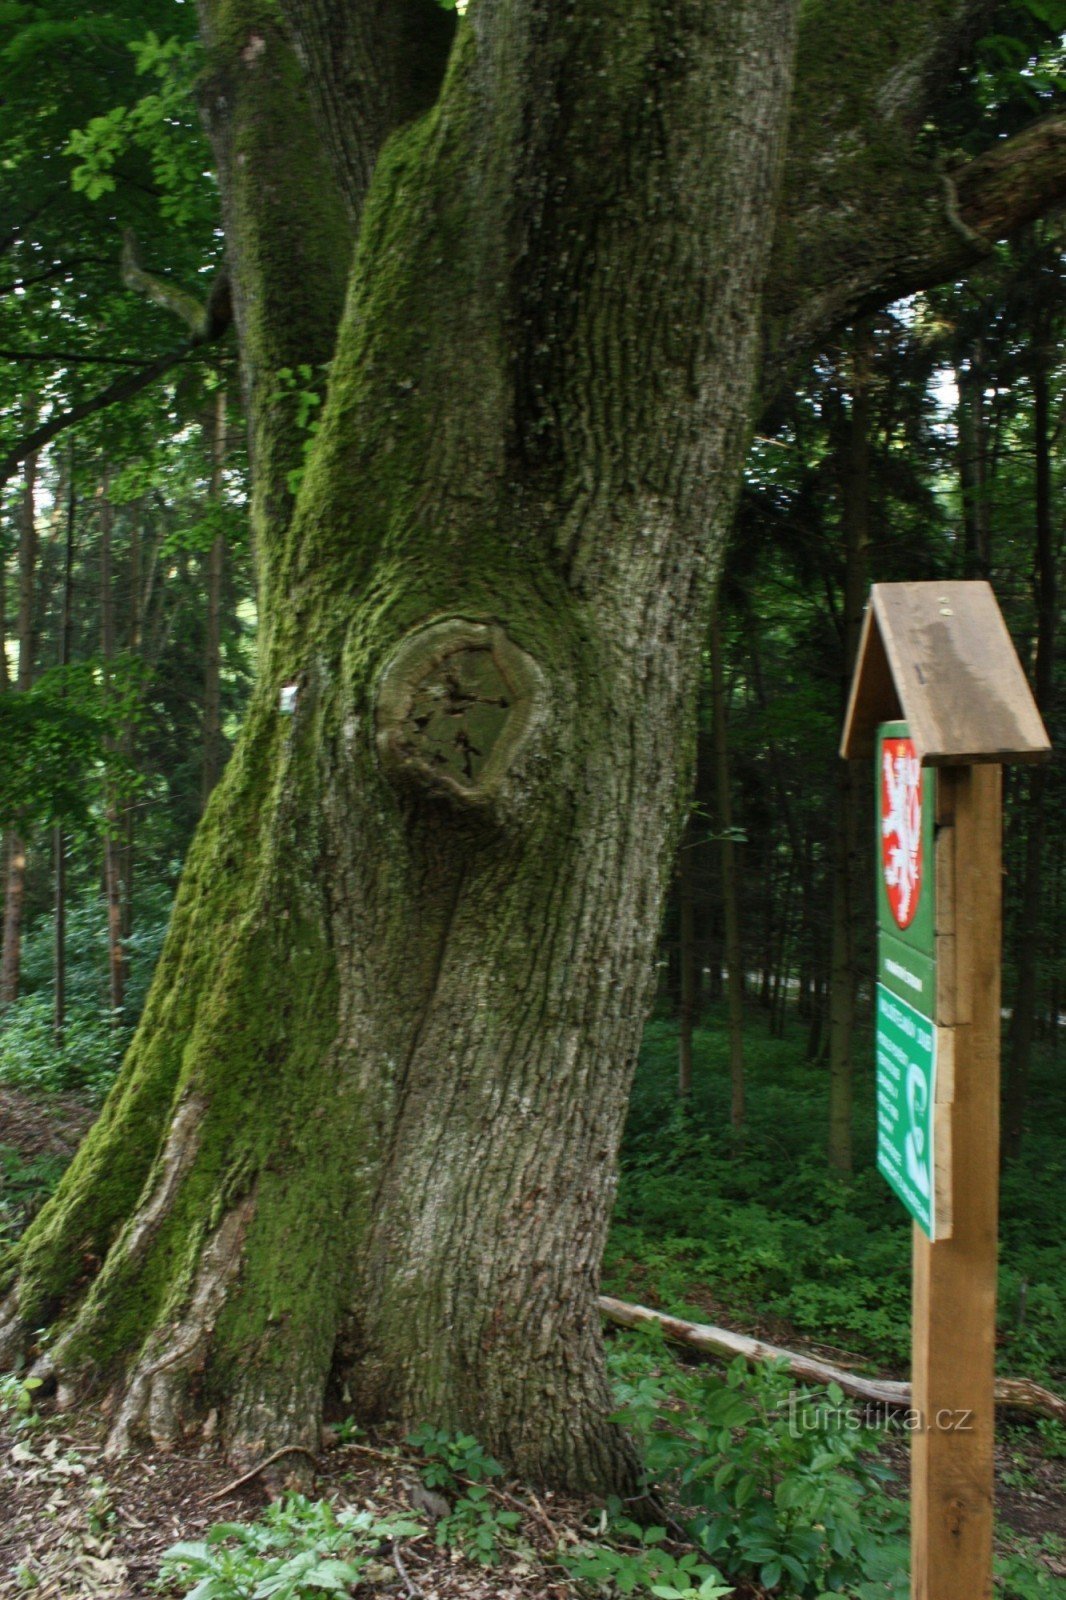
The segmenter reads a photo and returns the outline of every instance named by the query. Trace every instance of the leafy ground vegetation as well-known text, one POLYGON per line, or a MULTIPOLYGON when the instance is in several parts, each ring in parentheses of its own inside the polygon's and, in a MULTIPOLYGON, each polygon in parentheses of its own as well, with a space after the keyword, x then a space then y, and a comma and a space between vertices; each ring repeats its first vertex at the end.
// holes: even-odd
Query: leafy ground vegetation
MULTIPOLYGON (((304 1600, 325 1594, 426 1596, 426 1600, 651 1595, 666 1600, 811 1600, 831 1596, 884 1600, 907 1596, 907 1460, 904 1434, 883 1425, 874 1431, 839 1392, 801 1389, 782 1370, 685 1362, 654 1336, 613 1336, 609 1359, 620 1419, 640 1442, 647 1475, 645 1502, 589 1506, 512 1483, 474 1438, 430 1430, 370 1437, 339 1415, 314 1460, 295 1452, 240 1482, 215 1461, 174 1455, 107 1461, 91 1423, 47 1413, 32 1385, 9 1377, 2 1389, 0 1594, 52 1597, 162 1595, 177 1600, 304 1600)), ((870 1162, 871 1108, 859 1094, 856 1177, 828 1178, 812 1152, 825 1118, 825 1076, 805 1061, 799 1033, 772 1039, 751 1028, 747 1055, 752 1111, 743 1144, 721 1134, 728 1091, 725 1041, 714 1028, 697 1031, 692 1101, 675 1110, 676 1029, 662 1020, 649 1025, 629 1122, 605 1287, 660 1306, 833 1354, 874 1371, 905 1370, 909 1283, 907 1229, 870 1162)), ((1045 1222, 1062 1164, 1063 1133, 1051 1099, 1056 1064, 1049 1054, 1038 1063, 1033 1173, 1005 1173, 1000 1357, 1004 1368, 1062 1385, 1063 1244, 1045 1222)), ((1043 1600, 1064 1593, 1066 1510, 1060 1482, 1066 1435, 1057 1423, 1003 1418, 998 1455, 997 1592, 1007 1600, 1043 1600)), ((3 1228, 14 1236, 59 1175, 92 1113, 82 1077, 42 1043, 3 1069, 25 1086, 0 1087, 3 1228)))
MULTIPOLYGON (((723 1027, 697 1031, 692 1100, 680 1108, 676 1096, 677 1028, 656 1020, 648 1026, 625 1137, 621 1184, 606 1265, 606 1292, 644 1300, 680 1315, 756 1329, 786 1344, 791 1334, 842 1350, 887 1371, 909 1360, 910 1225, 876 1169, 872 1070, 856 1072, 854 1175, 846 1178, 828 1170, 823 1156, 827 1106, 826 1074, 810 1064, 798 1027, 774 1039, 756 1025, 746 1035, 749 1122, 743 1142, 729 1137, 728 1041, 723 1027)), ((1057 1210, 1066 1171, 1066 1111, 1061 1094, 1061 1059, 1050 1049, 1038 1057, 1032 1084, 1034 1114, 1024 1158, 1007 1163, 1001 1181, 1000 1369, 1056 1383, 1066 1372, 1066 1245, 1057 1210)), ((872 1043, 859 1037, 855 1058, 872 1062, 872 1043)))

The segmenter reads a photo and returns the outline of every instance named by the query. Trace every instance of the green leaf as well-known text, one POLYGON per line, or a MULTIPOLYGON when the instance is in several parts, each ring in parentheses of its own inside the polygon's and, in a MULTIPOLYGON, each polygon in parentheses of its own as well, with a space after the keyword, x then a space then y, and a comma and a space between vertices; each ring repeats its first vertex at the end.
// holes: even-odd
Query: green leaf
POLYGON ((735 1504, 739 1507, 743 1507, 750 1500, 756 1489, 756 1478, 751 1474, 745 1474, 738 1482, 734 1496, 735 1504))

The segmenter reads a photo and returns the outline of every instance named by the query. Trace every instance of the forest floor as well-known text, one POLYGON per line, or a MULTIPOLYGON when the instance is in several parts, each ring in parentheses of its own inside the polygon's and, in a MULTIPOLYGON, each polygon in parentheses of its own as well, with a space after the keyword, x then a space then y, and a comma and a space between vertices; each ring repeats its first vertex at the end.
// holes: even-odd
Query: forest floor
MULTIPOLYGON (((98 1426, 68 1416, 27 1431, 0 1430, 0 1598, 24 1600, 28 1592, 38 1600, 147 1600, 185 1592, 187 1586, 159 1588, 158 1577, 164 1552, 176 1543, 199 1540, 213 1524, 256 1521, 271 1501, 262 1477, 233 1488, 234 1475, 215 1454, 144 1453, 119 1459, 105 1458, 98 1426)), ((319 1453, 311 1483, 304 1474, 287 1485, 282 1462, 270 1485, 275 1494, 290 1486, 379 1518, 418 1517, 428 1528, 422 1537, 406 1537, 382 1551, 364 1583, 344 1594, 406 1596, 414 1600, 561 1600, 574 1594, 556 1559, 557 1549, 588 1537, 589 1504, 548 1495, 534 1497, 517 1486, 493 1491, 523 1509, 515 1547, 489 1568, 435 1543, 431 1524, 420 1504, 416 1470, 401 1448, 386 1438, 374 1445, 334 1444, 319 1453)))
MULTIPOLYGON (((594 1536, 597 1508, 496 1480, 487 1492, 519 1514, 495 1566, 482 1566, 455 1548, 438 1546, 420 1485, 417 1455, 390 1436, 356 1442, 328 1438, 309 1478, 305 1461, 286 1483, 286 1461, 240 1485, 217 1454, 150 1453, 114 1460, 104 1455, 101 1421, 90 1416, 22 1414, 0 1408, 0 1600, 32 1593, 41 1600, 137 1600, 186 1592, 188 1585, 160 1589, 158 1574, 164 1551, 179 1541, 198 1540, 218 1522, 257 1522, 275 1494, 290 1486, 385 1519, 415 1515, 428 1525, 425 1533, 382 1548, 356 1595, 393 1594, 416 1600, 560 1600, 577 1592, 559 1564, 558 1553, 594 1536)), ((727 1299, 714 1272, 654 1234, 655 1197, 626 1197, 625 1184, 609 1265, 615 1291, 853 1366, 863 1364, 854 1343, 829 1321, 822 1339, 766 1296, 737 1287, 727 1299), (677 1295, 678 1274, 684 1274, 684 1294, 677 1295)), ((93 1114, 75 1095, 38 1096, 0 1085, 0 1234, 17 1231, 70 1157, 93 1114)), ((1066 1497, 1060 1444, 1024 1423, 1003 1428, 997 1447, 997 1510, 1003 1530, 1043 1543, 1042 1568, 1066 1589, 1066 1565, 1056 1540, 1066 1541, 1066 1497)), ((906 1488, 907 1454, 904 1442, 888 1437, 883 1447, 901 1495, 906 1488)), ((731 1246, 733 1267, 749 1247, 762 1263, 772 1256, 764 1230, 731 1246)), ((886 1346, 871 1365, 886 1375, 900 1375, 887 1332, 886 1346)), ((739 1588, 735 1600, 753 1600, 763 1591, 739 1588)), ((672 1195, 662 1195, 667 1213, 677 1215, 672 1195)))

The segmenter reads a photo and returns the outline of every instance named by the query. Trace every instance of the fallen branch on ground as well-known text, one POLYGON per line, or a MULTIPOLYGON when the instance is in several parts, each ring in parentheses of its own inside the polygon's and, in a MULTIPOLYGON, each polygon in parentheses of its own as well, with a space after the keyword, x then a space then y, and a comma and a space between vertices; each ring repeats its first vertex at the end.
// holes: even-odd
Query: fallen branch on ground
MULTIPOLYGON (((668 1339, 706 1354, 729 1358, 739 1356, 752 1363, 782 1361, 798 1379, 822 1386, 834 1383, 846 1394, 873 1403, 907 1410, 912 1404, 910 1383, 864 1378, 845 1368, 719 1327, 689 1322, 645 1307, 601 1295, 597 1305, 606 1319, 623 1327, 658 1326, 668 1339)), ((1033 1412, 1066 1422, 1066 1399, 1026 1378, 995 1378, 995 1402, 1033 1412)))
POLYGON ((205 1497, 205 1505, 224 1498, 250 1482, 267 1468, 285 1456, 294 1453, 302 1454, 309 1458, 313 1464, 317 1465, 317 1457, 311 1449, 302 1445, 293 1444, 284 1446, 276 1450, 252 1468, 220 1489, 205 1497))

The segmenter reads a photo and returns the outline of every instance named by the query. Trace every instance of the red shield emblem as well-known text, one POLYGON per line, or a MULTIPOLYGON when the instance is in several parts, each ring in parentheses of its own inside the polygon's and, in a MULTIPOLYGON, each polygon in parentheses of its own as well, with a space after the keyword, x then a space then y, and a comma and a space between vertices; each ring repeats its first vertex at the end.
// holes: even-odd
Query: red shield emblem
POLYGON ((922 770, 912 740, 903 736, 884 739, 882 746, 881 802, 882 869, 890 908, 898 928, 907 929, 916 914, 922 885, 922 770))

